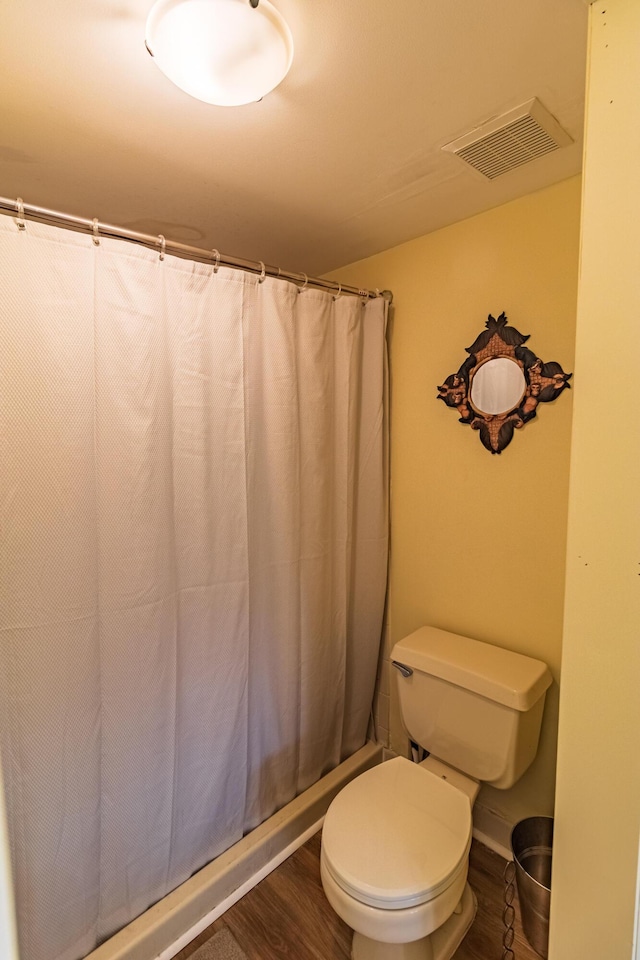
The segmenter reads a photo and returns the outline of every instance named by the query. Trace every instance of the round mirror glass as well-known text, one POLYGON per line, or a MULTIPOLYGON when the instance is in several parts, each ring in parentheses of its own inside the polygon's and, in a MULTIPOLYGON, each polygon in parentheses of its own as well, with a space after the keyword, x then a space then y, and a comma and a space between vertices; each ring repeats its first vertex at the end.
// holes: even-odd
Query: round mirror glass
POLYGON ((505 414, 518 406, 525 393, 526 384, 522 368, 513 360, 506 357, 499 357, 488 360, 479 367, 474 374, 472 380, 470 394, 471 403, 477 411, 490 415, 505 414))

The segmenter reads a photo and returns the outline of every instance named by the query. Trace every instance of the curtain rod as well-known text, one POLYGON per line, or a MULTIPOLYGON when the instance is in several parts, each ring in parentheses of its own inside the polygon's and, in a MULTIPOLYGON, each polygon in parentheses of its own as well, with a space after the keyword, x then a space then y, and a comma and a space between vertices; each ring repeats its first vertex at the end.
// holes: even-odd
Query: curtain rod
POLYGON ((341 284, 335 281, 308 277, 305 273, 300 274, 269 265, 261 261, 253 261, 222 254, 215 250, 207 250, 167 239, 162 235, 154 236, 89 219, 81 218, 25 203, 20 198, 14 199, 0 197, 0 214, 14 214, 19 227, 24 218, 48 224, 57 225, 80 232, 87 232, 97 237, 107 237, 127 240, 154 249, 159 249, 161 256, 167 253, 205 263, 213 263, 215 267, 224 266, 256 274, 261 277, 268 276, 292 282, 302 289, 310 287, 339 295, 344 294, 369 299, 381 296, 392 303, 392 291, 374 291, 341 284))

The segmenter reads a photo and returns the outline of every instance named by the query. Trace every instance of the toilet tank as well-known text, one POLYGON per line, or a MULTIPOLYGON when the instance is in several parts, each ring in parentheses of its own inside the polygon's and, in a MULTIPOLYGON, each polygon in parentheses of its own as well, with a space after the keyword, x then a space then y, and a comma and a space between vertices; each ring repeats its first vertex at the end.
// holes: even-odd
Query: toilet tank
POLYGON ((396 644, 391 653, 392 662, 398 666, 397 680, 403 721, 411 738, 440 760, 474 778, 500 788, 512 787, 536 756, 546 691, 553 680, 544 662, 496 646, 425 625, 396 644))

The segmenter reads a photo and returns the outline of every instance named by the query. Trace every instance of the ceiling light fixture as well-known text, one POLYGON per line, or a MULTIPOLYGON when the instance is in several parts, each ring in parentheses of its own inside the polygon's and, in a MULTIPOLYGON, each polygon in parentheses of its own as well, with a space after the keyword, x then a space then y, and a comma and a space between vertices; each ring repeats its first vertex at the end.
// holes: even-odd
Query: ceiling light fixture
POLYGON ((293 58, 293 39, 286 21, 268 0, 157 0, 149 14, 146 25, 146 47, 161 71, 183 91, 204 102, 222 106, 236 106, 258 101, 277 86, 287 74, 293 58))

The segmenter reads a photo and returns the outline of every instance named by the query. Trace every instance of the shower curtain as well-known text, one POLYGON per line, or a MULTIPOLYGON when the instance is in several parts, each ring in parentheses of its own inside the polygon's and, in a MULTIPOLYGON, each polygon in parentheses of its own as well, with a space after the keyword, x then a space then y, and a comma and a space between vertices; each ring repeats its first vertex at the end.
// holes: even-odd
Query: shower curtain
POLYGON ((364 744, 376 670, 386 579, 385 303, 298 288, 293 284, 159 255, 140 246, 31 223, 21 232, 13 219, 0 216, 0 748, 5 779, 22 960, 77 960, 364 744))

